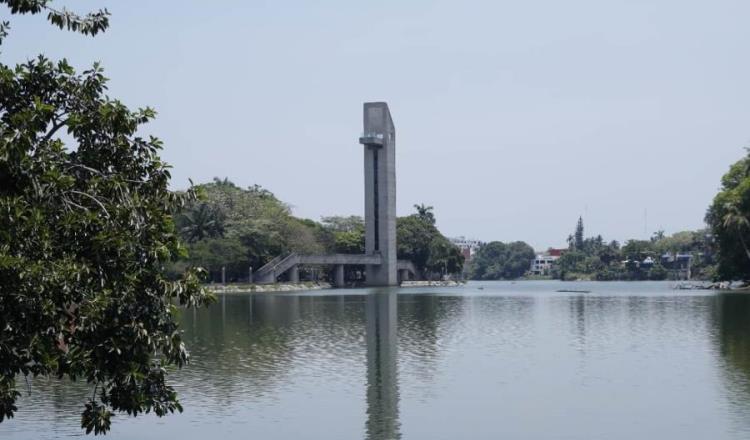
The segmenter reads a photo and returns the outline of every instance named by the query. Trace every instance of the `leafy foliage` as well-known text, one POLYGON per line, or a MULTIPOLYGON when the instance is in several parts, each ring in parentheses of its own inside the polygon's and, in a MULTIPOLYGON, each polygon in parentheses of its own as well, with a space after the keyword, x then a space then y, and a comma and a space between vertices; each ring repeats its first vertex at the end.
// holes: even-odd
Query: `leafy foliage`
MULTIPOLYGON (((188 242, 189 258, 172 266, 173 271, 180 271, 187 263, 207 268, 213 281, 220 281, 222 267, 226 268, 227 280, 239 281, 247 278, 249 266, 257 269, 274 257, 292 252, 303 254, 341 253, 362 255, 365 251, 365 225, 361 216, 337 216, 323 217, 320 223, 292 216, 289 207, 274 196, 271 192, 256 185, 246 189, 240 188, 227 179, 214 179, 214 182, 195 186, 202 199, 189 205, 177 214, 176 222, 184 240, 188 242)), ((418 205, 422 210, 415 214, 397 219, 398 257, 413 260, 416 267, 425 274, 459 273, 463 265, 463 258, 459 250, 436 229, 432 208, 418 205)), ((363 271, 363 267, 348 267, 350 275, 363 271)))
POLYGON ((584 228, 583 221, 582 217, 579 217, 578 221, 574 235, 574 247, 579 250, 583 250, 585 245, 584 240, 584 228))
MULTIPOLYGON (((92 36, 105 31, 109 26, 109 13, 106 9, 81 15, 76 14, 64 8, 56 9, 50 6, 53 0, 0 0, 0 2, 6 5, 10 10, 12 14, 37 14, 43 12, 47 12, 47 18, 50 23, 60 28, 92 36)), ((2 28, 2 37, 7 36, 8 22, 4 22, 2 28)))
POLYGON ((423 205, 415 205, 418 213, 397 219, 397 250, 398 258, 411 260, 418 270, 428 276, 432 274, 449 274, 460 273, 463 267, 464 259, 459 249, 440 233, 435 224, 435 218, 431 208, 423 205))
POLYGON ((331 217, 322 217, 322 223, 324 228, 333 234, 334 242, 334 251, 338 253, 353 254, 365 254, 365 227, 363 218, 359 216, 351 216, 347 217, 335 216, 331 217))
POLYGON ((223 213, 215 207, 211 207, 206 203, 199 203, 183 214, 180 231, 184 238, 190 243, 208 238, 214 238, 223 236, 224 230, 224 222, 223 213))
POLYGON ((535 256, 534 249, 526 243, 520 241, 509 243, 494 241, 481 246, 473 260, 471 278, 479 280, 488 280, 515 279, 524 275, 529 268, 529 263, 535 256))
POLYGON ((423 204, 415 204, 414 207, 417 211, 417 216, 422 220, 432 225, 435 225, 436 221, 434 214, 434 208, 431 206, 427 206, 423 204))
MULTIPOLYGON (((292 216, 289 207, 280 201, 269 191, 257 185, 244 189, 237 186, 229 180, 216 178, 213 182, 196 186, 195 191, 200 195, 200 199, 188 205, 176 215, 176 224, 184 240, 188 242, 188 257, 185 261, 189 264, 205 267, 214 281, 221 280, 221 268, 225 267, 228 280, 239 280, 246 279, 250 267, 257 269, 276 256, 292 252, 311 254, 324 253, 332 250, 334 246, 334 235, 321 224, 292 216)), ((172 267, 180 270, 184 263, 172 267)))
POLYGON ((722 178, 720 191, 715 197, 707 212, 706 219, 715 238, 718 250, 717 255, 718 264, 717 273, 719 278, 729 280, 741 279, 750 280, 750 153, 746 157, 732 165, 729 170, 722 178))
POLYGON ((711 240, 706 231, 682 231, 668 237, 663 231, 659 231, 649 240, 628 240, 622 247, 616 240, 607 244, 601 236, 583 238, 583 220, 579 218, 575 233, 571 235, 569 248, 556 263, 555 275, 562 279, 572 279, 583 277, 604 281, 615 280, 662 280, 677 274, 669 272, 669 268, 662 265, 661 257, 666 254, 690 254, 692 258, 691 270, 694 277, 708 279, 713 276, 713 249, 711 240))
MULTIPOLYGON (((84 379, 95 389, 82 414, 82 428, 99 435, 108 431, 113 410, 133 415, 152 411, 159 416, 182 410, 175 392, 166 382, 166 365, 183 366, 189 359, 175 320, 176 305, 197 306, 209 303, 212 297, 201 288, 199 270, 190 268, 173 281, 164 278, 161 267, 184 253, 175 230, 171 213, 193 196, 192 192, 179 195, 169 192, 169 168, 157 155, 163 144, 156 138, 136 136, 139 126, 155 117, 152 109, 131 111, 119 102, 106 97, 106 80, 98 66, 79 75, 64 61, 56 63, 40 57, 14 69, 0 65, 0 420, 14 415, 18 394, 15 383, 17 375, 84 379), (58 135, 63 128, 73 144, 68 148, 58 135)), ((7 2, 22 11, 32 3, 42 7, 48 2, 7 2)))

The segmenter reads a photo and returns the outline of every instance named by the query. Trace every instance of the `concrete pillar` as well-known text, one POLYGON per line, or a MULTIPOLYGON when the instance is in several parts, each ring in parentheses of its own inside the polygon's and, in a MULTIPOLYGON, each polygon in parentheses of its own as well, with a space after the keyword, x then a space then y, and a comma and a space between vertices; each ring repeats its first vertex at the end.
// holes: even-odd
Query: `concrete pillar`
POLYGON ((225 267, 222 267, 221 271, 221 275, 222 285, 225 285, 226 283, 226 272, 225 267))
POLYGON ((366 266, 366 283, 372 286, 392 286, 397 284, 396 219, 396 182, 395 159, 395 128, 386 102, 369 102, 364 104, 364 132, 360 140, 364 147, 365 209, 365 252, 370 255, 379 253, 383 264, 366 266))
POLYGON ((344 271, 345 266, 343 265, 336 265, 335 270, 334 283, 336 287, 344 287, 345 285, 345 269, 344 271))
POLYGON ((249 267, 248 274, 248 283, 253 283, 253 268, 251 267, 249 267))
POLYGON ((401 269, 400 272, 400 279, 402 282, 405 281, 409 281, 409 270, 405 269, 401 269))
POLYGON ((289 276, 289 282, 292 283, 299 283, 299 268, 296 264, 290 268, 288 272, 289 276))

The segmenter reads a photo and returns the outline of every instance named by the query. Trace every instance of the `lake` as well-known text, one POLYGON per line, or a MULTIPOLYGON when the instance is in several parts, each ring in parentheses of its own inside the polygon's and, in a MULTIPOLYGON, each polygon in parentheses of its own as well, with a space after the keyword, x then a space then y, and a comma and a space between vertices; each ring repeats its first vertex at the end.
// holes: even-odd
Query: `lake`
MULTIPOLYGON (((223 296, 209 309, 186 311, 180 320, 193 359, 188 367, 169 376, 181 396, 185 412, 167 417, 117 415, 109 439, 308 439, 640 439, 750 439, 750 294, 674 290, 668 282, 473 282, 458 288, 358 289, 223 296), (558 289, 588 290, 592 293, 558 293, 558 289)), ((81 407, 92 389, 81 385, 41 379, 31 384, 29 395, 22 379, 23 395, 16 418, 0 423, 0 439, 38 439, 83 436, 79 426, 81 407)))

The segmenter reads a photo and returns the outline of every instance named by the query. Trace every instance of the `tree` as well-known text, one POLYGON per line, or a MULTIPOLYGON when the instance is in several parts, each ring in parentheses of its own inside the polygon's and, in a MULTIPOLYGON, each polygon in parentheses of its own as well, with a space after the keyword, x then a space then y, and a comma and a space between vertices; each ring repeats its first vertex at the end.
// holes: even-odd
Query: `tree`
POLYGON ((747 215, 743 213, 739 207, 736 204, 728 203, 725 206, 725 212, 721 219, 723 225, 726 230, 734 232, 739 240, 742 247, 749 260, 750 258, 750 250, 749 250, 745 239, 745 235, 750 229, 750 220, 747 215))
POLYGON ((750 154, 732 165, 727 173, 722 177, 720 191, 715 197, 707 212, 706 221, 710 228, 716 245, 717 276, 722 279, 750 279, 750 253, 747 248, 750 240, 750 195, 750 154))
POLYGON ((166 365, 182 366, 189 359, 174 318, 173 299, 186 306, 204 305, 210 298, 199 285, 198 272, 190 269, 180 280, 166 281, 161 266, 183 253, 170 215, 190 194, 179 196, 168 191, 169 171, 157 155, 162 143, 154 137, 146 139, 134 135, 139 126, 155 116, 150 108, 134 112, 104 96, 106 81, 98 66, 79 77, 66 62, 53 63, 41 57, 16 68, 0 67, 0 177, 0 336, 0 417, 13 417, 16 396, 15 381, 16 374, 85 378, 95 391, 83 414, 82 425, 88 432, 105 433, 110 427, 111 409, 134 415, 152 410, 159 416, 181 409, 175 391, 166 384, 166 365), (64 126, 76 147, 69 150, 55 133, 64 126))
POLYGON ((362 217, 353 215, 348 217, 340 216, 335 216, 323 217, 320 222, 327 228, 335 232, 350 232, 364 230, 364 221, 362 217))
POLYGON ((428 261, 430 258, 430 245, 435 238, 439 235, 435 227, 417 214, 404 217, 397 218, 397 254, 399 259, 406 259, 411 260, 418 270, 423 272, 427 269, 428 261))
POLYGON ((576 228, 574 236, 574 245, 575 249, 580 250, 584 250, 584 227, 582 217, 579 217, 576 228))
MULTIPOLYGON (((10 8, 11 14, 37 14, 42 12, 46 12, 48 21, 61 29, 65 29, 87 35, 93 36, 106 30, 109 26, 109 12, 105 9, 89 13, 83 16, 73 13, 65 8, 60 9, 56 9, 49 6, 52 0, 0 0, 0 4, 4 4, 10 8)), ((0 24, 0 42, 6 37, 10 26, 9 22, 5 21, 0 24)))
POLYGON ((331 216, 320 219, 324 228, 332 233, 334 238, 334 243, 333 252, 349 254, 365 254, 365 227, 363 218, 360 216, 350 216, 346 217, 340 216, 331 216))
POLYGON ((507 244, 502 242, 495 241, 482 245, 473 260, 473 268, 472 279, 486 280, 515 279, 524 275, 529 269, 531 261, 534 259, 535 255, 533 248, 524 242, 515 242, 507 244))
POLYGON ((650 256, 656 256, 653 247, 653 243, 649 240, 638 240, 634 239, 632 240, 628 240, 621 250, 622 256, 629 260, 641 261, 650 256))
POLYGON ((201 240, 205 238, 214 238, 223 236, 224 231, 223 214, 217 207, 212 207, 206 203, 200 203, 179 215, 177 220, 178 228, 183 237, 189 242, 193 242, 201 240))
POLYGON ((463 267, 464 257, 459 248, 452 243, 446 238, 442 236, 434 238, 430 244, 429 255, 426 266, 429 271, 435 273, 440 273, 444 275, 462 272, 463 267))
POLYGON ((566 276, 570 276, 570 274, 574 274, 587 273, 586 267, 584 263, 587 257, 582 251, 574 249, 564 253, 556 263, 561 279, 565 280, 566 276))
POLYGON ((207 270, 209 275, 212 280, 221 280, 221 276, 222 268, 226 269, 226 273, 230 280, 247 275, 250 266, 246 247, 240 241, 224 238, 208 238, 189 245, 189 261, 194 265, 199 266, 207 270))
POLYGON ((423 204, 415 204, 414 207, 417 211, 417 216, 422 220, 431 225, 435 225, 436 221, 434 214, 434 208, 431 206, 427 206, 423 204))
POLYGON ((620 258, 620 252, 619 245, 615 240, 609 244, 603 247, 598 251, 597 255, 599 259, 603 262, 606 267, 614 263, 618 263, 620 258))
POLYGON ((432 273, 442 274, 449 273, 458 273, 462 271, 464 260, 460 250, 445 237, 440 232, 435 226, 435 219, 431 212, 432 208, 421 205, 414 205, 418 213, 397 219, 397 250, 398 258, 411 260, 419 271, 428 275, 432 273))
MULTIPOLYGON (((189 243, 189 256, 185 261, 199 265, 206 261, 221 262, 225 265, 227 278, 239 280, 247 277, 249 266, 257 269, 276 256, 293 252, 308 254, 316 254, 335 251, 335 233, 329 228, 312 220, 293 217, 289 206, 277 199, 273 193, 257 185, 244 189, 236 185, 226 178, 222 179, 215 178, 212 182, 198 185, 194 189, 201 195, 201 200, 186 207, 176 215, 177 221, 182 238, 189 243), (232 241, 231 251, 224 255, 208 255, 214 252, 222 252, 223 247, 228 245, 228 241, 232 241), (204 245, 203 241, 211 242, 204 245)), ((221 265, 217 270, 210 270, 211 280, 219 280, 221 265)))
MULTIPOLYGON (((188 269, 177 281, 164 278, 163 266, 183 253, 171 214, 195 194, 191 191, 181 195, 169 192, 169 168, 157 155, 163 144, 156 138, 137 136, 138 127, 155 117, 153 109, 132 110, 106 96, 106 81, 98 64, 79 76, 66 61, 54 63, 41 57, 14 68, 0 64, 0 422, 13 416, 17 408, 16 378, 21 375, 82 379, 92 386, 92 394, 83 411, 81 423, 86 432, 105 433, 111 428, 112 411, 135 415, 152 411, 159 416, 182 410, 176 394, 166 380, 166 366, 183 366, 189 359, 175 319, 176 305, 200 306, 213 299, 200 285, 200 270, 188 269), (71 145, 66 145, 59 135, 64 132, 71 145)), ((50 0, 1 0, 15 14, 48 12, 48 19, 57 26, 93 36, 108 26, 107 10, 82 16, 49 7, 50 0)), ((0 25, 0 37, 6 37, 9 23, 0 25)))

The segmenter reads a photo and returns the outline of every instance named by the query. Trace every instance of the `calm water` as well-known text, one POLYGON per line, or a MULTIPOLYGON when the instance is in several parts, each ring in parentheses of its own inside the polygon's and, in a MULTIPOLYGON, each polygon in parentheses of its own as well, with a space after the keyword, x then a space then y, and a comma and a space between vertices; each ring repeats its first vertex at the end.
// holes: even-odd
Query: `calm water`
MULTIPOLYGON (((455 439, 462 438, 485 439, 750 439, 750 295, 670 290, 670 283, 613 283, 499 282, 470 284, 460 288, 353 290, 221 297, 211 309, 187 313, 181 318, 193 359, 189 367, 170 376, 181 395, 186 412, 160 419, 150 415, 134 418, 116 416, 109 439, 221 439, 244 438, 271 439, 455 439), (560 288, 592 290, 589 294, 555 293, 560 288)), ((81 405, 91 390, 78 384, 37 381, 20 403, 22 409, 15 419, 0 424, 0 439, 62 438, 82 435, 78 427, 81 405)))

